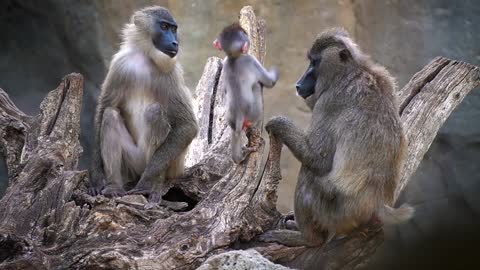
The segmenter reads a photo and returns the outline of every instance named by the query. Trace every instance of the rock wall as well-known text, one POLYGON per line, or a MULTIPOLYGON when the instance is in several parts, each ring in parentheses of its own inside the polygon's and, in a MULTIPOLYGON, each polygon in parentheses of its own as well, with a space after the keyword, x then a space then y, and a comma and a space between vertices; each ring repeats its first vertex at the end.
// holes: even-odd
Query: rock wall
MULTIPOLYGON (((97 8, 88 1, 60 0, 34 1, 21 1, 5 0, 0 3, 0 25, 2 40, 0 48, 0 87, 7 91, 18 106, 25 112, 31 114, 38 114, 38 105, 48 92, 56 87, 63 76, 71 72, 79 72, 85 76, 85 93, 82 118, 82 123, 83 130, 92 130, 92 119, 99 87, 105 74, 106 68, 103 52, 109 45, 98 19, 99 15, 97 8)), ((88 150, 90 146, 90 135, 85 131, 82 135, 82 142, 84 149, 88 150)), ((88 159, 84 153, 83 164, 88 159)))

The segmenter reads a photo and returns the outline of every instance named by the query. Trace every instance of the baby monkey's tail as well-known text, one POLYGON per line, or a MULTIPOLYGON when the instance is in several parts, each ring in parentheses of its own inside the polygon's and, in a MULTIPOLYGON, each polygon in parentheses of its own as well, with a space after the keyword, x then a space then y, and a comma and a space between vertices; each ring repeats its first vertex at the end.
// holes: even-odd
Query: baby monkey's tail
POLYGON ((403 204, 398 208, 394 208, 387 205, 385 205, 378 210, 378 216, 381 221, 385 224, 397 224, 405 222, 412 218, 414 213, 414 208, 407 204, 403 204))

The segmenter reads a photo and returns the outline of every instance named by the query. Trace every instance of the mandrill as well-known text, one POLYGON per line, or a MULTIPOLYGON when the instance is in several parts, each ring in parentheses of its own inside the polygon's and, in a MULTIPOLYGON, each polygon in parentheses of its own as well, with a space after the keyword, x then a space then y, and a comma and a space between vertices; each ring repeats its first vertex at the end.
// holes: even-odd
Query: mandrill
POLYGON ((98 101, 95 120, 95 144, 90 178, 91 182, 90 192, 94 195, 102 193, 107 196, 122 196, 127 188, 133 188, 128 193, 149 195, 151 200, 158 202, 164 190, 165 177, 174 177, 183 173, 185 151, 199 130, 192 106, 191 95, 184 82, 182 69, 176 58, 179 47, 177 36, 177 24, 168 10, 155 5, 135 12, 123 31, 123 40, 120 50, 114 55, 98 101))

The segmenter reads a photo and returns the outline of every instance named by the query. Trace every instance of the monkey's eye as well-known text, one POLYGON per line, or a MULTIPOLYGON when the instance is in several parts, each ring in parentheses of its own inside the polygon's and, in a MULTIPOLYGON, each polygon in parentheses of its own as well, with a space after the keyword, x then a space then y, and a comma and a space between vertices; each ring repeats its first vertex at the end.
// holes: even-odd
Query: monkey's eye
POLYGON ((168 25, 165 23, 161 23, 160 26, 162 30, 167 30, 168 29, 168 25))
POLYGON ((177 30, 177 27, 173 26, 171 28, 172 33, 175 34, 176 34, 177 30))

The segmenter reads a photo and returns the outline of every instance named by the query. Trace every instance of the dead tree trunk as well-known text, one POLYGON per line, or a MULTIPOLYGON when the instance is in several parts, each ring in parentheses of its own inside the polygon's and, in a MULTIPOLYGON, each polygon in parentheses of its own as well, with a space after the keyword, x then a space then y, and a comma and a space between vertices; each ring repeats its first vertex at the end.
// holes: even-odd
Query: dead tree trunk
MULTIPOLYGON (((276 210, 277 186, 281 179, 279 162, 281 145, 271 137, 267 163, 260 162, 264 150, 252 154, 243 165, 234 165, 230 160, 228 148, 229 131, 225 119, 225 93, 220 76, 222 68, 220 58, 209 58, 196 91, 195 103, 201 127, 201 131, 188 156, 188 163, 192 165, 187 171, 185 177, 171 181, 169 195, 181 195, 187 203, 165 203, 153 209, 144 209, 145 200, 141 195, 112 199, 90 196, 85 193, 88 173, 76 170, 81 148, 79 141, 83 78, 78 74, 71 74, 65 77, 58 88, 49 93, 40 106, 40 114, 34 117, 23 114, 10 100, 4 91, 0 90, 0 146, 8 167, 9 187, 0 202, 0 269, 194 269, 210 256, 234 249, 255 248, 272 261, 296 268, 309 268, 324 264, 326 269, 352 269, 364 264, 382 241, 383 231, 378 227, 365 236, 355 232, 345 239, 332 242, 323 250, 301 246, 289 247, 274 243, 257 242, 256 237, 264 231, 283 227, 284 217, 276 210)), ((480 72, 478 67, 465 63, 438 57, 419 72, 398 94, 401 105, 400 113, 408 138, 408 158, 397 194, 402 190, 416 169, 444 121, 469 92, 480 84, 480 72)), ((251 53, 263 60, 265 53, 265 24, 263 20, 257 20, 250 6, 241 10, 240 21, 252 39, 251 53)))

